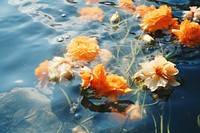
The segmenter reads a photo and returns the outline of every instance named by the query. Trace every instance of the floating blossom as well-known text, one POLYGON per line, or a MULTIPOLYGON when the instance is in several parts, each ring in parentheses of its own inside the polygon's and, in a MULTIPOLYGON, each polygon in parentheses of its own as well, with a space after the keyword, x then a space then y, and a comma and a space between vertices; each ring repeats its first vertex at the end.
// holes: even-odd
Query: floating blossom
POLYGON ((198 21, 199 23, 200 19, 200 7, 199 7, 194 14, 194 18, 193 19, 194 21, 198 21))
POLYGON ((106 64, 111 60, 113 56, 111 52, 112 51, 110 51, 107 49, 100 49, 99 55, 101 62, 101 63, 105 65, 106 64))
POLYGON ((95 91, 96 96, 100 96, 109 97, 111 101, 116 101, 117 99, 117 95, 120 94, 126 94, 132 92, 132 91, 128 86, 126 83, 126 80, 122 77, 115 74, 108 74, 107 76, 107 72, 104 70, 104 66, 102 64, 98 64, 93 68, 93 72, 86 71, 82 71, 81 70, 80 75, 82 79, 82 88, 84 89, 89 87, 95 91))
POLYGON ((125 81, 124 77, 116 75, 117 74, 110 74, 106 76, 106 84, 107 82, 108 86, 106 86, 108 90, 109 90, 111 91, 107 93, 106 89, 104 95, 108 95, 109 96, 111 101, 116 101, 117 99, 117 95, 120 94, 127 94, 131 92, 132 92, 132 91, 126 83, 126 79, 125 81))
POLYGON ((195 11, 196 13, 197 7, 195 6, 191 7, 190 6, 190 11, 183 11, 183 17, 187 19, 193 19, 194 15, 195 11))
POLYGON ((95 20, 102 21, 102 20, 104 17, 103 10, 97 7, 87 7, 83 8, 78 9, 78 11, 77 12, 81 15, 80 18, 82 21, 86 21, 95 20))
POLYGON ((175 77, 178 73, 179 72, 177 68, 175 68, 175 64, 172 63, 166 60, 164 57, 160 56, 156 56, 155 58, 156 59, 149 62, 142 63, 140 64, 142 68, 141 70, 137 72, 134 76, 134 79, 141 81, 144 81, 144 85, 148 87, 151 91, 154 91, 160 87, 164 87, 164 88, 170 85, 171 86, 176 86, 180 85, 180 83, 176 81, 175 77))
POLYGON ((183 11, 183 18, 189 19, 193 19, 195 21, 199 21, 200 19, 200 6, 199 8, 196 6, 192 6, 194 7, 190 7, 190 11, 183 11))
POLYGON ((200 45, 200 26, 199 24, 194 22, 190 22, 190 21, 186 19, 186 20, 183 21, 180 25, 180 29, 172 29, 172 33, 176 35, 179 39, 179 42, 184 44, 188 47, 195 47, 200 45))
POLYGON ((77 37, 72 39, 70 43, 69 45, 68 43, 67 49, 68 53, 67 54, 78 60, 83 60, 87 61, 94 60, 94 58, 98 55, 99 51, 99 47, 97 43, 97 40, 93 38, 91 38, 84 36, 79 36, 77 37))
POLYGON ((141 24, 140 25, 143 30, 151 32, 154 32, 158 30, 169 29, 171 25, 172 26, 177 23, 177 18, 172 18, 171 12, 172 12, 171 8, 165 5, 161 6, 159 8, 152 11, 149 11, 142 20, 141 24))
POLYGON ((119 6, 120 9, 121 7, 122 11, 124 11, 126 13, 131 14, 129 13, 133 13, 134 9, 135 11, 134 5, 132 0, 118 0, 119 6))
POLYGON ((156 9, 154 5, 152 5, 149 7, 145 5, 141 5, 141 6, 136 7, 136 10, 134 14, 136 15, 140 15, 143 19, 144 17, 147 13, 156 9))
POLYGON ((64 58, 60 57, 54 57, 53 60, 49 61, 48 68, 48 75, 50 79, 50 81, 55 82, 63 83, 61 82, 72 79, 74 76, 74 71, 72 69, 74 66, 73 62, 69 59, 64 58))
POLYGON ((46 60, 40 64, 35 70, 35 74, 40 82, 39 84, 43 86, 49 81, 48 70, 48 62, 49 64, 48 60, 46 60))

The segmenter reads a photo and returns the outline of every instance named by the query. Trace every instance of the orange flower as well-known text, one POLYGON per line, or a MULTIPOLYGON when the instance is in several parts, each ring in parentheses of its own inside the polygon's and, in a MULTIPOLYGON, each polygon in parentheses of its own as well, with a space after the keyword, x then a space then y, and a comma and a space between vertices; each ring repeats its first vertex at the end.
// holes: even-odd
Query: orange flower
POLYGON ((155 31, 164 29, 168 29, 173 25, 177 22, 177 18, 172 18, 171 12, 172 12, 171 8, 165 5, 161 6, 159 8, 152 11, 149 11, 142 20, 141 24, 140 25, 143 30, 151 32, 155 32, 155 31))
POLYGON ((173 33, 179 38, 179 42, 183 43, 184 44, 188 47, 195 47, 200 45, 200 26, 199 24, 194 22, 190 22, 190 21, 186 19, 186 20, 183 21, 180 26, 180 29, 172 29, 172 33, 173 33))
POLYGON ((119 8, 121 8, 123 12, 124 10, 124 12, 129 14, 133 13, 134 9, 135 11, 134 5, 132 0, 118 0, 119 6, 119 8))
POLYGON ((109 97, 111 101, 116 101, 117 99, 117 95, 120 94, 126 94, 132 91, 128 86, 126 83, 126 80, 122 77, 119 76, 115 74, 111 74, 107 75, 107 73, 104 69, 104 66, 101 64, 99 64, 95 66, 93 70, 93 73, 85 72, 84 71, 80 72, 80 75, 82 79, 82 88, 89 87, 96 91, 96 96, 100 96, 109 97))
POLYGON ((97 40, 92 38, 89 38, 85 36, 79 36, 77 37, 72 39, 70 43, 67 47, 68 54, 75 58, 75 59, 79 60, 83 60, 87 61, 94 60, 94 59, 97 55, 99 51, 99 47, 97 43, 97 40))
POLYGON ((144 17, 147 13, 156 9, 154 5, 152 5, 149 7, 145 5, 143 5, 136 7, 135 15, 136 13, 136 15, 139 14, 143 19, 144 17))
POLYGON ((85 89, 89 87, 91 81, 92 75, 92 73, 90 72, 86 72, 82 71, 78 74, 81 76, 82 80, 82 88, 85 89))
POLYGON ((132 91, 126 83, 126 80, 122 77, 115 74, 109 74, 108 76, 107 74, 106 81, 108 84, 108 88, 107 88, 110 92, 109 97, 110 95, 110 100, 112 101, 116 101, 117 99, 117 95, 120 94, 126 94, 132 92, 132 91))
POLYGON ((104 92, 107 90, 104 88, 108 88, 106 87, 107 85, 106 80, 106 76, 107 72, 105 72, 104 67, 102 64, 100 64, 96 65, 93 69, 93 78, 91 82, 91 88, 96 90, 96 94, 99 95, 104 95, 104 97, 107 92, 104 92))
POLYGON ((95 20, 102 21, 102 20, 104 17, 103 10, 97 7, 87 7, 83 8, 78 9, 77 13, 78 12, 81 16, 80 18, 82 21, 86 21, 95 20))
POLYGON ((151 91, 154 91, 160 87, 163 87, 167 89, 168 86, 176 86, 180 85, 180 83, 176 81, 175 77, 178 73, 179 72, 177 68, 175 68, 175 64, 172 63, 166 60, 164 57, 160 56, 156 56, 155 58, 156 59, 149 62, 142 63, 140 64, 142 68, 141 70, 137 72, 134 76, 134 79, 144 80, 144 85, 148 87, 151 91))
POLYGON ((49 80, 48 71, 48 62, 49 64, 48 60, 46 60, 40 64, 35 70, 35 74, 40 82, 40 83, 42 86, 46 84, 49 80))

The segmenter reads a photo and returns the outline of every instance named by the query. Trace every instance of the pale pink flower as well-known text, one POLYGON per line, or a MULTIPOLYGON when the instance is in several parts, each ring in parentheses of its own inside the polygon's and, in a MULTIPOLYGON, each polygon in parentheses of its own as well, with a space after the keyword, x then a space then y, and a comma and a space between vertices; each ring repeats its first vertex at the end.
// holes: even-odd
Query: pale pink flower
POLYGON ((190 7, 190 11, 183 11, 183 18, 189 19, 192 20, 193 19, 195 21, 199 21, 200 19, 200 6, 199 8, 196 6, 192 6, 194 7, 190 7))
POLYGON ((194 17, 193 20, 196 21, 200 21, 200 6, 199 9, 198 7, 194 13, 194 17))
POLYGON ((53 60, 49 61, 48 66, 48 75, 50 79, 50 81, 54 82, 58 82, 60 83, 64 81, 66 81, 74 77, 74 72, 72 68, 74 67, 73 61, 72 63, 71 60, 65 58, 59 57, 54 57, 53 60))
POLYGON ((172 63, 168 61, 162 56, 156 56, 155 59, 149 62, 149 61, 140 64, 142 68, 141 70, 134 75, 134 78, 138 80, 144 81, 144 85, 148 87, 151 91, 154 91, 160 87, 164 87, 164 88, 168 85, 172 86, 176 86, 180 85, 180 83, 176 81, 175 77, 178 73, 179 72, 177 68, 175 68, 175 64, 172 63))

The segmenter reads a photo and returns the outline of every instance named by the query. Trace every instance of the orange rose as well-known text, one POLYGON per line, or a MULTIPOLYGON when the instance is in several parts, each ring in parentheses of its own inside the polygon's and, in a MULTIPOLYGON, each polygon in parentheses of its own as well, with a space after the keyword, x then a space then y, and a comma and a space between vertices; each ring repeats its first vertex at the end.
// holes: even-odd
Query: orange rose
POLYGON ((104 66, 101 64, 96 65, 93 69, 93 76, 94 74, 93 79, 91 82, 91 88, 95 89, 96 90, 96 94, 99 95, 106 95, 102 93, 106 92, 105 91, 105 88, 107 88, 106 85, 107 87, 106 78, 106 74, 107 74, 104 69, 104 66))
POLYGON ((89 87, 91 81, 92 75, 92 73, 88 72, 81 71, 79 74, 81 76, 82 80, 82 88, 86 89, 87 88, 89 87))
POLYGON ((154 5, 152 5, 149 7, 145 5, 143 5, 136 7, 135 15, 136 13, 136 15, 139 14, 143 19, 144 17, 147 13, 156 9, 154 5))
POLYGON ((200 26, 199 24, 194 22, 190 22, 190 21, 186 19, 186 20, 183 21, 180 25, 180 29, 172 29, 172 33, 176 35, 179 39, 179 43, 180 42, 184 44, 188 47, 195 47, 200 45, 200 26))
POLYGON ((83 72, 85 71, 80 72, 80 75, 82 79, 82 87, 89 87, 94 90, 96 91, 96 96, 100 96, 109 97, 111 101, 116 101, 117 99, 117 95, 120 94, 126 94, 132 91, 128 86, 126 83, 126 80, 122 77, 119 76, 115 74, 111 74, 107 75, 107 73, 104 69, 104 66, 101 64, 99 64, 95 66, 93 70, 93 73, 83 72))
POLYGON ((132 92, 132 91, 126 83, 126 80, 122 77, 115 74, 109 74, 108 76, 107 74, 106 81, 108 83, 108 87, 107 87, 110 92, 109 97, 110 95, 110 100, 112 101, 116 101, 117 99, 117 95, 120 94, 126 94, 132 92))
POLYGON ((140 25, 143 30, 151 32, 154 32, 158 30, 168 29, 177 22, 177 18, 172 18, 171 12, 172 12, 170 7, 169 7, 165 5, 161 6, 159 8, 152 11, 149 11, 142 20, 142 21, 140 25))
POLYGON ((79 60, 83 60, 87 61, 94 60, 94 59, 97 55, 99 51, 99 47, 97 43, 97 40, 95 39, 84 36, 79 36, 77 37, 72 39, 70 43, 67 47, 68 54, 72 56, 76 59, 79 60))
POLYGON ((102 21, 102 20, 104 17, 103 10, 97 7, 87 7, 83 8, 78 9, 78 11, 77 12, 81 15, 80 18, 82 21, 86 21, 95 20, 102 21))

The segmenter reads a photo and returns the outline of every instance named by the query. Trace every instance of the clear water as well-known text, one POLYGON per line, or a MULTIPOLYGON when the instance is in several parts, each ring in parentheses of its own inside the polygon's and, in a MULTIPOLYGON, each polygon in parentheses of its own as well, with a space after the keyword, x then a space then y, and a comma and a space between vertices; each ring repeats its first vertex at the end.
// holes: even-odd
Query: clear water
MULTIPOLYGON (((83 23, 78 21, 79 14, 75 11, 79 8, 86 6, 84 0, 79 0, 77 4, 71 4, 63 0, 54 1, 48 0, 0 0, 0 60, 1 58, 0 73, 1 76, 0 81, 1 85, 0 94, 0 133, 39 133, 72 132, 73 128, 77 127, 80 122, 88 118, 92 118, 82 124, 87 128, 89 132, 99 133, 103 132, 114 133, 122 132, 141 133, 150 133, 159 132, 160 116, 163 112, 164 120, 164 132, 167 132, 168 125, 171 133, 196 133, 200 132, 200 128, 198 125, 198 115, 200 115, 200 89, 199 85, 200 73, 200 58, 199 49, 183 49, 177 61, 177 66, 184 81, 182 85, 176 88, 167 102, 154 105, 146 108, 146 113, 143 121, 132 121, 125 124, 116 120, 122 119, 120 115, 112 113, 101 113, 93 112, 80 105, 78 99, 80 91, 79 88, 80 79, 73 80, 65 89, 70 96, 72 103, 77 104, 79 108, 73 113, 69 113, 69 107, 63 94, 58 90, 56 86, 50 86, 48 90, 41 90, 36 87, 38 82, 34 74, 34 69, 44 60, 50 60, 55 56, 61 56, 65 52, 66 44, 74 37, 79 35, 94 36, 98 36, 101 47, 106 48, 112 51, 116 50, 115 46, 110 36, 117 40, 121 39, 120 35, 125 34, 124 27, 116 31, 110 30, 109 35, 106 29, 112 28, 109 22, 109 18, 115 11, 112 6, 98 5, 104 9, 106 16, 103 22, 95 22, 83 23), (63 42, 58 42, 59 37, 63 37, 63 42), (157 124, 157 128, 155 128, 155 120, 157 124), (127 130, 122 130, 123 127, 127 130)), ((199 0, 154 0, 146 2, 147 6, 153 4, 157 6, 163 4, 167 4, 173 8, 175 17, 181 17, 182 10, 188 9, 189 5, 196 5, 200 6, 199 0)), ((122 16, 133 22, 130 30, 136 34, 131 34, 126 38, 134 38, 142 33, 137 23, 127 15, 122 16)), ((122 44, 121 49, 127 53, 131 53, 128 48, 122 44)), ((146 98, 147 103, 153 103, 150 97, 146 98)), ((167 37, 162 40, 166 43, 172 43, 171 41, 167 42, 167 37)), ((108 67, 115 67, 117 64, 109 64, 108 67)), ((122 43, 129 43, 128 39, 122 43)), ((123 71, 123 67, 118 69, 123 71)), ((141 3, 145 3, 145 1, 140 1, 141 3)))

